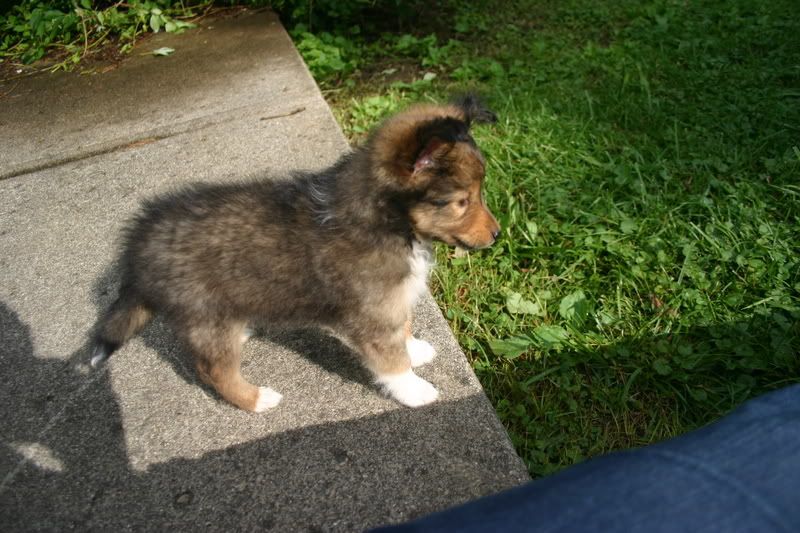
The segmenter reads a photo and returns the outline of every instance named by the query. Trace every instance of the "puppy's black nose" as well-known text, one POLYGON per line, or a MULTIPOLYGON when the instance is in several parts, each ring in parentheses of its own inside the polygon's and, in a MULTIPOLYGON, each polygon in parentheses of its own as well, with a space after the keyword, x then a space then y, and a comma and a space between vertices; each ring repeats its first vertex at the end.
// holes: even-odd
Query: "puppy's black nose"
POLYGON ((495 242, 500 235, 501 231, 502 230, 498 229, 494 231, 493 230, 492 234, 493 240, 494 238, 495 242))

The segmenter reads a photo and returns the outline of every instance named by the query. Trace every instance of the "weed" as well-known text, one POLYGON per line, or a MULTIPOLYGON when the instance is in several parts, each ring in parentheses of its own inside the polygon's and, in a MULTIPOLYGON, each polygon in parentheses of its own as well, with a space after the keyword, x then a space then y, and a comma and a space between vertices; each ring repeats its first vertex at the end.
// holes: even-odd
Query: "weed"
POLYGON ((208 3, 192 8, 166 0, 131 0, 124 4, 120 2, 104 8, 94 8, 91 0, 81 0, 80 4, 58 3, 47 3, 40 0, 26 0, 14 6, 8 14, 0 17, 0 30, 3 36, 0 46, 0 57, 28 64, 43 58, 49 51, 58 51, 62 57, 50 68, 57 69, 66 69, 78 63, 93 49, 108 43, 111 37, 117 39, 119 51, 123 53, 130 49, 138 36, 147 31, 179 33, 195 25, 182 19, 194 17, 194 9, 205 7, 208 3))
POLYGON ((291 32, 297 48, 312 73, 318 80, 327 82, 333 79, 340 79, 354 70, 358 65, 360 54, 359 45, 354 41, 342 35, 335 35, 325 32, 314 34, 307 31, 305 25, 300 24, 291 32))

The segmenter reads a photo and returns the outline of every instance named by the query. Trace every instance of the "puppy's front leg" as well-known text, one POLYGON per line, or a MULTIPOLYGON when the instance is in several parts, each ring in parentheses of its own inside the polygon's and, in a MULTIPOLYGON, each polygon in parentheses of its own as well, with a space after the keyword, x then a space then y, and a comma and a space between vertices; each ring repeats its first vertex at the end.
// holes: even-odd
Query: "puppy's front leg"
POLYGON ((411 366, 416 368, 432 361, 436 354, 434 347, 426 341, 414 337, 412 333, 411 322, 410 320, 405 323, 405 340, 407 351, 411 361, 411 366))
POLYGON ((412 369, 412 361, 406 348, 406 336, 403 328, 386 338, 369 340, 360 343, 366 365, 373 373, 377 383, 387 395, 404 405, 411 407, 418 407, 431 403, 437 399, 439 393, 430 383, 416 375, 412 369))

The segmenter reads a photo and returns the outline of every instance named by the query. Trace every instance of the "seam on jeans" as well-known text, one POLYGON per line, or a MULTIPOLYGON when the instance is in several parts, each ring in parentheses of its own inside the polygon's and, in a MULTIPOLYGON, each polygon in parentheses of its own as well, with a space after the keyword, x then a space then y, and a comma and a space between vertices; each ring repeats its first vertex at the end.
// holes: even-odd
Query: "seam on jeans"
POLYGON ((708 474, 717 480, 725 484, 750 501, 769 519, 779 527, 785 531, 790 533, 794 531, 782 520, 778 511, 765 500, 749 492, 745 486, 736 479, 710 466, 704 462, 697 460, 690 456, 662 450, 651 450, 639 449, 644 454, 658 456, 701 470, 708 474))

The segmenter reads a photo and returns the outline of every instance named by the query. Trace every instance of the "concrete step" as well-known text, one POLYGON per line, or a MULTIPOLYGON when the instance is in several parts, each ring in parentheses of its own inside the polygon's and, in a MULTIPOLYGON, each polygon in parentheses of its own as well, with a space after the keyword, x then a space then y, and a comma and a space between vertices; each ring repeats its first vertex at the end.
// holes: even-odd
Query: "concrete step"
POLYGON ((276 331, 251 339, 245 346, 243 373, 255 383, 272 386, 285 395, 282 404, 261 416, 236 410, 197 382, 190 359, 163 322, 156 320, 98 371, 88 368, 87 335, 98 315, 115 296, 118 281, 112 264, 120 229, 142 199, 191 181, 226 181, 254 175, 277 175, 294 168, 320 169, 349 148, 323 98, 277 18, 269 11, 201 22, 201 27, 179 35, 160 34, 141 43, 120 66, 98 75, 46 74, 0 83, 0 235, 0 473, 0 522, 5 530, 66 529, 204 530, 349 531, 408 519, 522 483, 529 477, 434 301, 427 296, 418 307, 415 334, 435 345, 440 356, 419 373, 439 388, 441 400, 423 409, 410 410, 380 396, 348 347, 334 337, 316 330, 276 331), (170 57, 153 57, 145 52, 165 45, 176 49, 170 57))

